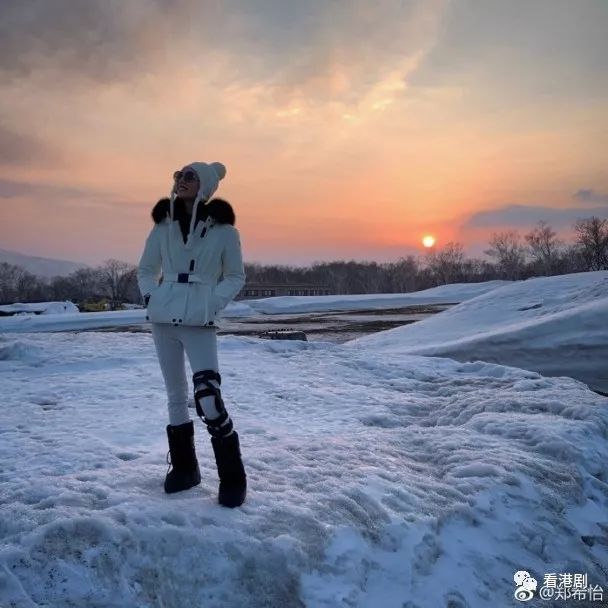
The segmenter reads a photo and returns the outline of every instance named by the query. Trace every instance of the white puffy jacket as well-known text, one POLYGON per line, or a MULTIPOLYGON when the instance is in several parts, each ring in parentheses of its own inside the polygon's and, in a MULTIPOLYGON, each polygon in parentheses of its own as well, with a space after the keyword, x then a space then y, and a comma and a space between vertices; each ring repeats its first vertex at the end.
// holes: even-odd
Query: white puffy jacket
POLYGON ((173 215, 173 204, 171 204, 171 213, 155 224, 147 238, 138 268, 138 285, 143 298, 149 295, 147 307, 147 319, 154 323, 195 326, 213 325, 217 315, 239 293, 245 282, 245 277, 238 229, 229 223, 221 223, 211 217, 192 226, 185 244, 178 222, 170 220, 173 215), (159 285, 159 275, 162 271, 162 279, 159 285))

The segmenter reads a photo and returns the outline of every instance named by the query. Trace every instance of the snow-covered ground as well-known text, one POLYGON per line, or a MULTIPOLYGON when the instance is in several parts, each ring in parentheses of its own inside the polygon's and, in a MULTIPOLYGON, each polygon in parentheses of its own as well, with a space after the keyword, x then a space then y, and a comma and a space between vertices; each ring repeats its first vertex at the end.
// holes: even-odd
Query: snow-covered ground
MULTIPOLYGON (((232 511, 216 505, 216 476, 207 434, 197 420, 197 442, 203 485, 176 495, 164 495, 166 406, 164 389, 150 334, 90 333, 0 335, 0 540, 0 607, 199 608, 264 607, 479 608, 515 606, 513 574, 525 569, 542 584, 544 573, 587 573, 589 585, 602 585, 608 599, 608 401, 573 379, 540 377, 537 373, 486 363, 461 363, 447 359, 413 356, 369 344, 356 347, 320 342, 269 341, 230 336, 219 339, 224 398, 240 433, 250 492, 244 507, 232 511)), ((598 603, 531 601, 532 606, 605 605, 598 603)))
POLYGON ((462 361, 480 360, 519 367, 551 376, 569 376, 579 379, 595 389, 608 393, 608 271, 599 271, 544 278, 537 278, 505 285, 416 323, 360 338, 349 343, 354 348, 372 347, 374 353, 380 351, 390 356, 399 357, 404 354, 412 354, 447 357, 462 361))
POLYGON ((96 329, 126 327, 146 323, 145 316, 147 312, 143 309, 132 309, 134 310, 113 311, 86 313, 69 313, 58 315, 29 315, 5 317, 0 317, 0 334, 44 332, 79 331, 96 329))

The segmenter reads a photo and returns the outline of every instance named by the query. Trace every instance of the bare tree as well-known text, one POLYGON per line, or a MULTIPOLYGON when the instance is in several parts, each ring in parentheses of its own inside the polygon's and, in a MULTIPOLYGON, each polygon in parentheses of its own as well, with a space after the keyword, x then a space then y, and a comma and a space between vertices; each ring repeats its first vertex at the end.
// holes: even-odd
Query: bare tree
POLYGON ((585 266, 585 270, 597 270, 608 269, 608 220, 593 216, 593 217, 578 220, 575 226, 576 238, 576 244, 585 266))
POLYGON ((133 266, 130 271, 126 274, 125 278, 125 282, 124 295, 126 301, 132 303, 140 303, 142 298, 139 289, 137 279, 137 267, 133 266))
POLYGON ((44 280, 29 272, 20 266, 4 263, 0 263, 0 302, 4 303, 25 302, 34 302, 44 300, 46 295, 46 284, 44 280))
POLYGON ((390 291, 398 293, 405 293, 417 290, 417 279, 419 271, 419 263, 416 257, 410 255, 404 258, 401 258, 395 263, 387 265, 387 270, 388 280, 390 287, 390 291))
POLYGON ((21 267, 4 262, 0 263, 0 303, 13 303, 16 299, 16 285, 20 274, 24 271, 21 267))
POLYGON ((555 231, 545 222, 541 220, 535 228, 524 236, 528 244, 528 252, 536 269, 546 275, 551 275, 556 272, 562 247, 562 243, 557 238, 555 231))
POLYGON ((57 276, 52 278, 48 290, 50 299, 61 300, 70 300, 81 304, 92 298, 101 297, 100 274, 99 269, 87 268, 83 268, 77 270, 66 276, 57 276))
POLYGON ((515 231, 507 231, 499 233, 494 233, 490 241, 490 248, 484 252, 491 257, 496 259, 496 264, 499 275, 503 278, 511 280, 515 280, 519 279, 523 276, 526 262, 526 251, 521 242, 520 235, 515 231))
POLYGON ((557 274, 566 274, 580 272, 584 272, 588 270, 588 267, 582 255, 580 247, 576 244, 567 244, 561 251, 560 257, 558 261, 558 269, 557 274))
POLYGON ((55 276, 50 281, 48 289, 48 299, 60 301, 75 300, 74 293, 74 286, 72 281, 69 276, 55 276))
POLYGON ((125 301, 130 279, 134 268, 133 265, 128 264, 115 259, 109 259, 99 269, 101 285, 110 301, 110 306, 112 310, 118 309, 123 301, 125 301))
POLYGON ((79 302, 83 302, 88 299, 96 296, 100 296, 102 291, 101 280, 101 273, 99 268, 83 268, 75 271, 68 276, 72 281, 75 292, 74 296, 79 302))
POLYGON ((430 252, 428 259, 428 265, 430 269, 442 284, 452 283, 463 280, 464 257, 464 248, 461 243, 449 242, 441 250, 430 252))
POLYGON ((496 267, 487 260, 474 259, 465 259, 462 266, 463 280, 465 282, 482 282, 492 280, 496 278, 496 267))
POLYGON ((349 284, 349 274, 345 262, 324 262, 322 263, 315 263, 312 270, 312 274, 319 282, 330 286, 333 292, 337 294, 345 294, 352 293, 352 285, 349 284))

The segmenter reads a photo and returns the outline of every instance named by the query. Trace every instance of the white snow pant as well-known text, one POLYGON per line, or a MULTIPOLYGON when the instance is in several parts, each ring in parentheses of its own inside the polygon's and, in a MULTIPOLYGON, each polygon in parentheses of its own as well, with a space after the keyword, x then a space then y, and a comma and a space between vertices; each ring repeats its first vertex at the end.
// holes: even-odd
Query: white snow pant
MULTIPOLYGON (((152 333, 159 362, 165 382, 168 400, 169 423, 174 427, 186 423, 190 420, 188 408, 189 384, 186 374, 184 352, 186 353, 193 373, 205 370, 212 370, 219 373, 216 329, 212 327, 174 326, 170 324, 162 324, 152 323, 152 333)), ((214 405, 214 399, 210 397, 204 397, 202 405, 206 416, 213 418, 219 415, 214 405)))

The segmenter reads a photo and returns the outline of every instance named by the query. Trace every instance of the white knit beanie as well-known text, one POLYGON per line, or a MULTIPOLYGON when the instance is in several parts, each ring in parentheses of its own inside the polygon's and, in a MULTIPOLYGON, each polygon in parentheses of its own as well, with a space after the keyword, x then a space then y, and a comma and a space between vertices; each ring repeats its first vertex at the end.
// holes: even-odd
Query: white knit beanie
POLYGON ((217 189, 220 180, 224 178, 226 174, 226 168, 222 163, 214 162, 209 164, 202 162, 192 162, 187 165, 197 173, 200 185, 196 200, 208 201, 217 189))

